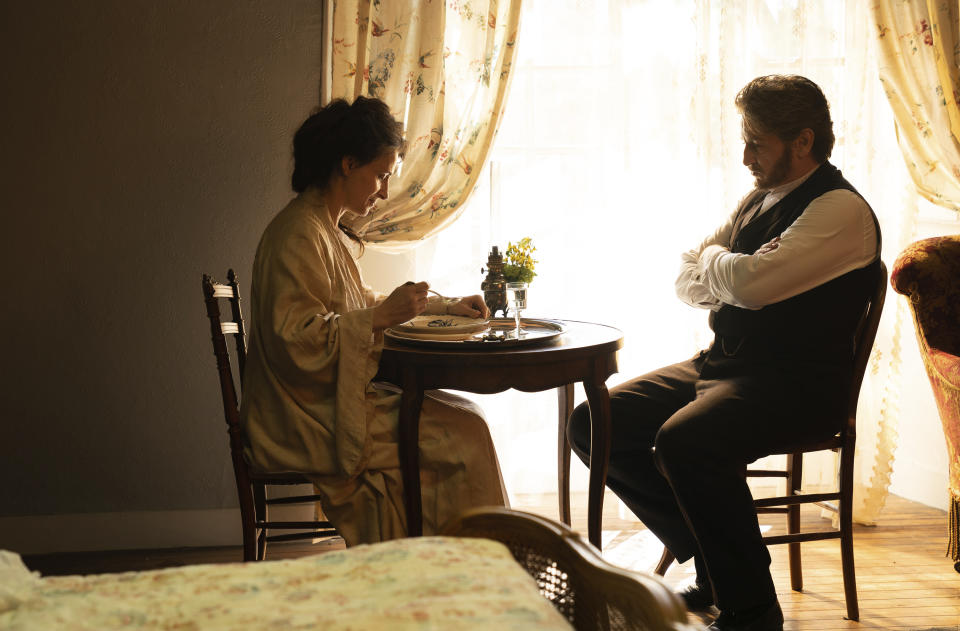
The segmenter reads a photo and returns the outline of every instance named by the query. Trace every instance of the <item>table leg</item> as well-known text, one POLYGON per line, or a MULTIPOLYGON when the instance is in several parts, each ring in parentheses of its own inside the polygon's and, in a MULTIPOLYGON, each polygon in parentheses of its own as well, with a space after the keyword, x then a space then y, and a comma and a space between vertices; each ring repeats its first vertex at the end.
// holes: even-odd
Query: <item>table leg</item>
POLYGON ((404 504, 407 520, 407 532, 410 537, 422 535, 422 503, 419 460, 419 422, 424 394, 420 375, 404 373, 403 377, 402 393, 398 419, 399 441, 398 446, 404 493, 404 504))
POLYGON ((558 402, 558 487, 559 513, 561 522, 569 526, 571 522, 570 509, 570 461, 571 455, 569 443, 567 439, 566 432, 569 416, 573 409, 574 395, 574 384, 567 384, 557 388, 558 402))
POLYGON ((591 414, 591 441, 588 510, 588 539, 597 549, 601 550, 602 507, 609 460, 611 437, 611 413, 609 393, 604 382, 596 377, 597 371, 583 382, 591 414))

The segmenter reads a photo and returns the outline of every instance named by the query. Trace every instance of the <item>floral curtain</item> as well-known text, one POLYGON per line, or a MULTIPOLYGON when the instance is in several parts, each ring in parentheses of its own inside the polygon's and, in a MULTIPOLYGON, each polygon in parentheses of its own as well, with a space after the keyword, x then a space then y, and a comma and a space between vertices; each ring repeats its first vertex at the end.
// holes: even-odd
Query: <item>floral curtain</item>
POLYGON ((499 123, 510 82, 520 18, 521 0, 327 0, 325 5, 321 102, 343 97, 351 102, 358 94, 383 99, 404 125, 408 146, 400 171, 391 182, 391 197, 371 215, 352 224, 368 243, 403 250, 444 229, 461 214, 485 163, 499 123))
POLYGON ((901 0, 894 2, 883 0, 872 3, 872 16, 879 43, 878 50, 880 77, 896 119, 900 148, 919 193, 934 203, 960 212, 960 87, 960 39, 958 35, 960 11, 957 1, 937 0, 901 0))

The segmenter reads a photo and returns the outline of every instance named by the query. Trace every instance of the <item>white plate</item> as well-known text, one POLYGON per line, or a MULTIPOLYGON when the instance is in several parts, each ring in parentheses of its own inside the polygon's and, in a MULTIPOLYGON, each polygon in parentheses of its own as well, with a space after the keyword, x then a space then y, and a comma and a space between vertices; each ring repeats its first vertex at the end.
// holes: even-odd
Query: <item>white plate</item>
POLYGON ((414 318, 393 328, 394 331, 406 334, 425 334, 431 337, 465 334, 482 331, 489 327, 488 320, 480 318, 471 318, 463 316, 445 315, 421 315, 414 318))
POLYGON ((429 341, 452 342, 471 340, 479 336, 484 336, 485 330, 462 333, 451 333, 447 334, 435 333, 424 333, 398 330, 396 327, 392 329, 387 329, 385 333, 389 337, 395 339, 417 341, 429 341))
POLYGON ((518 338, 513 319, 496 318, 489 321, 489 328, 476 332, 443 335, 427 333, 417 333, 409 331, 402 331, 400 326, 385 330, 386 336, 395 341, 415 345, 452 349, 465 348, 475 348, 492 349, 532 345, 548 342, 560 336, 566 328, 561 321, 538 319, 521 318, 521 330, 518 338))

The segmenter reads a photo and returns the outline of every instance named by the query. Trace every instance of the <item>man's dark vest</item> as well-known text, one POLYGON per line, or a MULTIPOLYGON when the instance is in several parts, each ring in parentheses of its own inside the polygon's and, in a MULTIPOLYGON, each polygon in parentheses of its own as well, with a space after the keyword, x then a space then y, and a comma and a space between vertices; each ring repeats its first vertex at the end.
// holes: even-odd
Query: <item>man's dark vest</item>
MULTIPOLYGON (((726 305, 710 315, 710 327, 720 337, 749 338, 762 342, 759 346, 778 356, 819 358, 834 357, 841 361, 852 357, 853 336, 873 289, 871 280, 879 266, 880 228, 871 208, 877 234, 877 257, 874 262, 791 298, 753 310, 726 305)), ((833 165, 824 162, 810 177, 771 208, 745 225, 741 224, 744 214, 761 199, 763 192, 751 195, 739 210, 729 244, 731 252, 750 254, 792 225, 814 199, 832 190, 844 189, 860 195, 833 165)))

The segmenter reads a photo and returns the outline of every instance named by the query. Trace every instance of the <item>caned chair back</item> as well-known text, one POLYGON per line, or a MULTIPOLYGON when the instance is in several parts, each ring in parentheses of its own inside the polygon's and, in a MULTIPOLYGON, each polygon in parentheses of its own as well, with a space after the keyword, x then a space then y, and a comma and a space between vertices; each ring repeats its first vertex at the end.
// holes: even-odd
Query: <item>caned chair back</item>
POLYGON ((539 516, 500 507, 484 507, 469 510, 448 523, 443 532, 447 536, 488 538, 503 543, 537 583, 541 593, 579 631, 692 631, 694 627, 687 625, 687 613, 678 596, 658 577, 617 567, 604 560, 596 549, 580 535, 564 525, 539 516))

